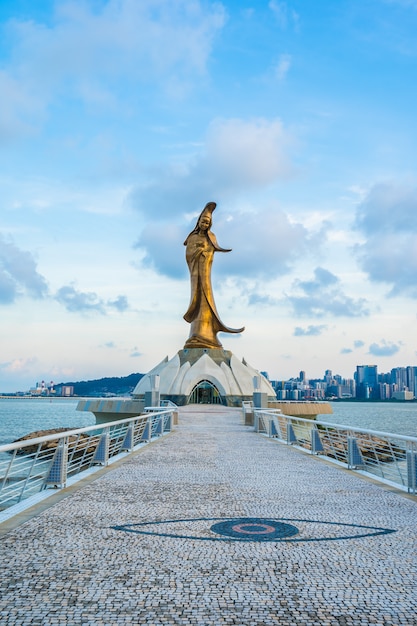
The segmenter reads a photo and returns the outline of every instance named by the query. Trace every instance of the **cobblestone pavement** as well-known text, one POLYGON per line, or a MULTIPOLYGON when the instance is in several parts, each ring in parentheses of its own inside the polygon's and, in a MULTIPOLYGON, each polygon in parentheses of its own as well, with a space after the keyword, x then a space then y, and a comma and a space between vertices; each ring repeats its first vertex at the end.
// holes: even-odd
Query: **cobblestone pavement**
POLYGON ((382 626, 417 625, 416 529, 417 503, 336 467, 254 433, 241 422, 240 410, 211 407, 184 407, 180 412, 180 424, 173 434, 144 448, 135 457, 74 493, 1 538, 0 624, 137 625, 183 625, 382 626))

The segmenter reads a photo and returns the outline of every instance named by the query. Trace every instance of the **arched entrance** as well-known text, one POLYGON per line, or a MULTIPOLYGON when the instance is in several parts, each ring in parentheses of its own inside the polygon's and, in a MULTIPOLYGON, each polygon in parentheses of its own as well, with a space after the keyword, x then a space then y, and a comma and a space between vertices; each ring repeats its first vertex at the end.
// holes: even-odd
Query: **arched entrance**
POLYGON ((198 383, 194 388, 191 393, 188 399, 187 404, 224 404, 221 396, 217 388, 210 381, 204 380, 198 383))

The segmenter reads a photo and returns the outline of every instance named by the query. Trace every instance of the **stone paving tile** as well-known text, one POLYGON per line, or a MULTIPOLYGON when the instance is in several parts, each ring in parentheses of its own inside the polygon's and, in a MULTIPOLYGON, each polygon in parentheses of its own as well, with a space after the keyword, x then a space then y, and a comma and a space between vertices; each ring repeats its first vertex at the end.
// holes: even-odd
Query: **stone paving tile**
POLYGON ((3 537, 1 541, 0 625, 145 625, 270 626, 384 626, 417 625, 416 503, 286 446, 260 436, 241 424, 240 411, 216 407, 184 407, 180 412, 180 424, 175 433, 147 447, 129 461, 86 486, 3 537), (244 518, 260 518, 275 523, 295 526, 299 534, 276 541, 244 541, 212 532, 211 525, 235 519, 244 525, 244 518))

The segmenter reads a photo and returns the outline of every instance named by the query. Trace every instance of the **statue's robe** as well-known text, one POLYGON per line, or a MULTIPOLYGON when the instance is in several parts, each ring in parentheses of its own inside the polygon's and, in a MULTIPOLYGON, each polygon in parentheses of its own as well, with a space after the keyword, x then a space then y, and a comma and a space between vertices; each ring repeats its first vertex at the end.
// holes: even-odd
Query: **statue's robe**
POLYGON ((186 260, 190 271, 191 287, 191 297, 189 307, 183 318, 191 324, 190 334, 184 348, 202 347, 207 348, 220 348, 221 344, 217 337, 217 332, 238 333, 242 332, 245 328, 235 329, 229 328, 223 324, 216 309, 211 282, 211 268, 215 251, 226 252, 231 250, 221 248, 218 244, 215 235, 209 230, 205 233, 200 233, 197 227, 187 238, 184 244, 186 248, 186 260))

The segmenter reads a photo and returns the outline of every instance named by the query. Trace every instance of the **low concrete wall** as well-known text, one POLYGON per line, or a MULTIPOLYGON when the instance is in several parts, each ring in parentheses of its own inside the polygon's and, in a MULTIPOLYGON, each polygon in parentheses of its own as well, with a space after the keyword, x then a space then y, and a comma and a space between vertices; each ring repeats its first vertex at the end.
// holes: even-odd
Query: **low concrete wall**
POLYGON ((282 413, 291 416, 315 419, 317 415, 326 414, 332 414, 333 412, 331 405, 327 402, 306 402, 278 401, 268 401, 268 408, 280 409, 282 413))
POLYGON ((96 418, 96 423, 100 424, 117 420, 125 419, 137 416, 142 414, 144 409, 144 403, 142 400, 120 399, 113 398, 115 399, 84 399, 79 401, 77 407, 77 411, 84 411, 93 413, 96 418))

